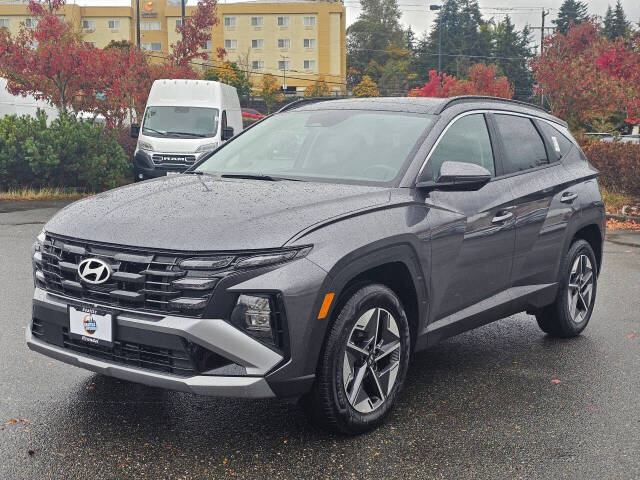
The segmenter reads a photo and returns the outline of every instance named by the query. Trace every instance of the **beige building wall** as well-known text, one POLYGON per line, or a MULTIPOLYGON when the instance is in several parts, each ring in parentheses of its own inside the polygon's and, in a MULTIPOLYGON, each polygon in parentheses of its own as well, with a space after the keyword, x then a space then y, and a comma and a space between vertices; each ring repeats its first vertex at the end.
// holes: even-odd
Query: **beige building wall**
POLYGON ((91 29, 83 29, 83 37, 86 42, 90 42, 99 48, 104 48, 112 41, 123 41, 121 40, 131 41, 132 22, 130 17, 126 16, 83 16, 82 21, 91 22, 91 25, 96 25, 91 29), (119 28, 109 28, 109 21, 119 22, 119 28))

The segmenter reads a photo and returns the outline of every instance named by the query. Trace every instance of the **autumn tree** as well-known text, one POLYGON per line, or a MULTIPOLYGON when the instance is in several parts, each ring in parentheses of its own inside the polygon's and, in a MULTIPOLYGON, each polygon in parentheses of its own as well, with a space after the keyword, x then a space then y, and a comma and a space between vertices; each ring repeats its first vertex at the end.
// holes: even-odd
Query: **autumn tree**
MULTIPOLYGON (((171 45, 171 53, 168 58, 171 65, 175 67, 186 67, 194 60, 199 58, 205 60, 209 59, 209 54, 202 49, 206 42, 211 40, 211 31, 213 26, 218 24, 218 19, 216 15, 217 7, 217 0, 198 0, 197 7, 193 15, 185 18, 184 23, 177 27, 177 31, 180 38, 176 43, 171 45)), ((224 49, 218 47, 217 52, 218 58, 223 58, 225 54, 224 49)))
POLYGON ((326 82, 324 77, 320 76, 313 83, 306 87, 304 92, 304 96, 308 98, 311 97, 325 97, 330 95, 330 90, 328 85, 326 82))
POLYGON ((235 87, 239 96, 246 96, 250 94, 252 89, 252 85, 244 70, 241 69, 235 62, 225 61, 220 65, 205 71, 203 77, 206 80, 218 81, 226 84, 235 87))
POLYGON ((362 98, 365 97, 379 97, 379 92, 376 84, 368 75, 364 75, 360 83, 354 86, 352 92, 354 97, 362 98))
POLYGON ((271 109, 276 103, 284 100, 284 97, 280 90, 277 79, 272 74, 264 74, 258 92, 265 103, 267 109, 267 113, 270 113, 271 109))
POLYGON ((513 98, 514 93, 513 88, 505 76, 498 76, 496 65, 487 65, 479 63, 472 66, 469 70, 469 79, 459 80, 455 76, 444 74, 438 75, 437 71, 433 70, 429 72, 429 80, 424 87, 414 89, 409 92, 409 96, 420 97, 448 97, 460 95, 484 95, 505 98, 513 98))

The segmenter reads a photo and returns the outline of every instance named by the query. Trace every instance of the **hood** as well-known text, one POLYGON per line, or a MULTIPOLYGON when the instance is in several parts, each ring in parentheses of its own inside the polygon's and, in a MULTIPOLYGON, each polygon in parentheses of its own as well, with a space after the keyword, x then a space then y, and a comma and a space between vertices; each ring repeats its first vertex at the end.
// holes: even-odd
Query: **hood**
POLYGON ((190 251, 215 251, 260 249, 281 247, 298 232, 310 226, 337 216, 387 203, 391 197, 389 188, 319 183, 228 179, 218 180, 211 176, 180 175, 156 179, 116 189, 73 203, 61 211, 45 225, 48 232, 78 239, 136 247, 190 251))

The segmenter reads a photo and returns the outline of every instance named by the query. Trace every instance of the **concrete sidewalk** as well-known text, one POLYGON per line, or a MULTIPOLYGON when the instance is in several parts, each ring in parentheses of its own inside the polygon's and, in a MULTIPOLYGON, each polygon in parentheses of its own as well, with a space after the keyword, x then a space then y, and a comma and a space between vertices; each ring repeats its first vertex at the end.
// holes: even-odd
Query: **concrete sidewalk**
POLYGON ((633 247, 640 248, 640 231, 620 230, 613 231, 606 232, 606 240, 612 243, 620 245, 633 247))

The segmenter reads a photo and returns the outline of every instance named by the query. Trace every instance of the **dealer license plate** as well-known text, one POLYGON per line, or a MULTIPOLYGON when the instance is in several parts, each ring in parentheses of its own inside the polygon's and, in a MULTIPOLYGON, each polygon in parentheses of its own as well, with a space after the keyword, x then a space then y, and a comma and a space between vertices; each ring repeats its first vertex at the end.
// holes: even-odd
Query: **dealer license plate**
POLYGON ((72 336, 90 344, 99 345, 111 346, 113 341, 113 317, 111 313, 101 312, 95 309, 88 307, 77 307, 69 306, 69 331, 72 336))

